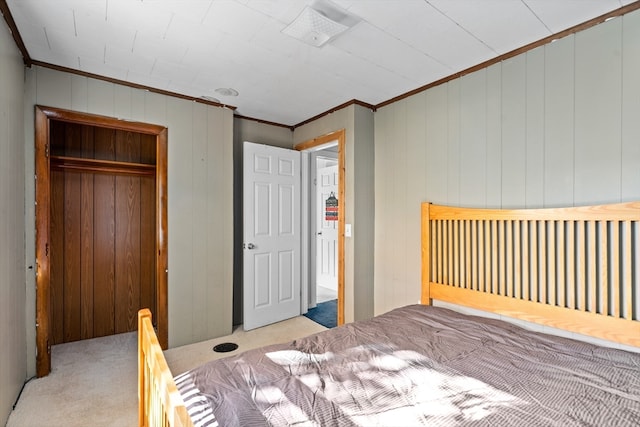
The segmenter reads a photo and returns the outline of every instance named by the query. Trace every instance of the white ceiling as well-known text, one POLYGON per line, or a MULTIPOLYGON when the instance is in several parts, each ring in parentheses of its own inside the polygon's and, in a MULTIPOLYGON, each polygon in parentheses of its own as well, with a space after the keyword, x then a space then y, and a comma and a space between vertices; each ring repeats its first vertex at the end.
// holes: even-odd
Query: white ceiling
POLYGON ((313 0, 6 0, 30 57, 34 60, 193 97, 207 96, 237 107, 236 114, 287 125, 294 125, 353 99, 375 105, 631 3, 633 0, 331 0, 333 5, 361 19, 356 25, 320 48, 312 47, 281 32, 313 0), (235 97, 215 93, 216 88, 233 88, 240 93, 235 97))

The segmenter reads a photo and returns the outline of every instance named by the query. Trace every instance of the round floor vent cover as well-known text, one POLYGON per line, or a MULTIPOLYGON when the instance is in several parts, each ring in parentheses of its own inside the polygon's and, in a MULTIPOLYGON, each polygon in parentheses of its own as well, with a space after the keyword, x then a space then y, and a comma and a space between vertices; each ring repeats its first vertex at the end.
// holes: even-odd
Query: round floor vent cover
POLYGON ((217 345, 213 347, 213 351, 216 352, 230 352, 236 350, 239 346, 235 343, 231 343, 227 342, 229 343, 222 343, 217 345))

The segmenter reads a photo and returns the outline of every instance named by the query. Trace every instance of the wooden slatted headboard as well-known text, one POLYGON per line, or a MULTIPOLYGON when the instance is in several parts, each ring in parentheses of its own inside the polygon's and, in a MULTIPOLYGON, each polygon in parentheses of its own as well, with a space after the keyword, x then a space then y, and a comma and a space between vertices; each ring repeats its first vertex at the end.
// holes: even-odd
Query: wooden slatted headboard
POLYGON ((583 207, 508 210, 450 207, 426 203, 422 204, 422 304, 430 304, 432 298, 624 344, 640 347, 640 201, 618 204, 583 207))

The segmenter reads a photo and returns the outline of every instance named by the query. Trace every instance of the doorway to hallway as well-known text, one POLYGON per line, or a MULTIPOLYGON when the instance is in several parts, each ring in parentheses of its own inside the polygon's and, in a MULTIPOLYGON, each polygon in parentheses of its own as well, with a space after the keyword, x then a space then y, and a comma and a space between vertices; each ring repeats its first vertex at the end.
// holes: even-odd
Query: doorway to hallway
POLYGON ((311 280, 315 279, 315 303, 319 304, 331 300, 337 299, 338 224, 338 214, 340 201, 337 197, 338 179, 337 143, 322 150, 312 153, 311 158, 312 167, 311 174, 314 178, 311 182, 312 192, 312 201, 311 205, 312 221, 316 228, 312 232, 315 239, 315 254, 313 258, 315 262, 315 273, 311 280))

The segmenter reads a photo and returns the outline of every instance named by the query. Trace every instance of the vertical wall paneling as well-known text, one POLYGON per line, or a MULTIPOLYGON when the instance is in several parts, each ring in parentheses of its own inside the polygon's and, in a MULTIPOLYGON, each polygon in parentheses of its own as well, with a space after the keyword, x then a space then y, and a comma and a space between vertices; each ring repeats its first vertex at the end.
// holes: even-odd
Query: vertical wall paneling
POLYGON ((481 71, 463 76, 460 80, 459 127, 459 167, 458 172, 459 186, 459 199, 475 204, 484 205, 486 201, 486 160, 486 69, 481 71))
POLYGON ((640 92, 640 44, 640 13, 633 13, 622 17, 622 132, 622 149, 621 197, 623 201, 632 200, 638 197, 638 188, 640 188, 640 169, 637 164, 640 160, 640 144, 638 144, 638 135, 640 135, 640 92))
POLYGON ((447 169, 443 172, 447 174, 447 203, 452 204, 459 204, 460 198, 460 80, 456 79, 445 84, 448 86, 447 117, 448 130, 447 139, 447 169))
MULTIPOLYGON (((50 285, 51 307, 50 311, 51 343, 54 344, 135 330, 137 309, 147 306, 156 314, 156 198, 155 177, 143 176, 63 170, 55 162, 51 172, 50 225, 51 264, 50 285)), ((51 156, 60 156, 152 164, 156 164, 156 139, 154 135, 63 122, 52 120, 50 127, 51 156)))
POLYGON ((544 68, 545 64, 544 47, 540 47, 526 53, 526 90, 525 96, 526 121, 525 125, 526 149, 525 157, 526 161, 525 186, 525 206, 533 208, 542 207, 544 203, 544 91, 545 84, 544 77, 544 68))
MULTIPOLYGON (((376 143, 375 276, 376 314, 413 301, 406 292, 412 274, 394 270, 420 271, 420 263, 410 260, 395 266, 388 252, 399 245, 410 244, 412 236, 421 231, 409 222, 405 228, 395 228, 395 220, 385 204, 400 204, 411 210, 411 200, 419 195, 431 202, 465 206, 546 207, 609 203, 640 198, 640 120, 640 13, 636 11, 556 41, 426 91, 426 107, 416 99, 421 93, 385 106, 376 112, 375 129, 376 143), (423 167, 409 167, 403 159, 422 156, 421 148, 410 139, 419 134, 422 123, 416 119, 422 115, 426 124, 426 159, 423 167), (408 186, 405 193, 395 194, 388 182, 395 173, 402 173, 408 181, 420 181, 426 171, 425 187, 408 186), (393 112, 405 107, 411 120, 405 122, 406 130, 393 112), (482 192, 475 191, 473 180, 484 181, 482 192), (481 156, 485 166, 480 168, 471 160, 481 156), (405 275, 407 284, 389 281, 405 275), (410 151, 397 155, 391 155, 398 148, 410 151)), ((557 263, 561 248, 553 258, 527 263, 521 286, 506 291, 572 303, 575 290, 563 288, 563 275, 570 275, 589 254, 583 254, 556 277, 545 277, 545 289, 532 289, 531 284, 541 263, 557 263)), ((504 233, 518 234, 522 247, 520 261, 530 258, 538 242, 555 243, 569 251, 573 241, 557 241, 550 228, 544 237, 538 227, 512 224, 504 233)), ((444 274, 464 274, 475 266, 466 262, 460 266, 444 266, 444 274)), ((511 275, 518 258, 504 261, 505 275, 511 275)), ((460 235, 474 229, 471 223, 456 231, 460 235)), ((580 229, 576 224, 576 239, 584 238, 580 229)), ((490 272, 484 271, 484 281, 488 283, 490 272)), ((555 230, 572 225, 554 224, 555 230)))
MULTIPOLYGON (((207 256, 218 259, 228 259, 229 263, 210 265, 207 275, 210 284, 206 288, 206 300, 211 302, 217 299, 227 301, 236 297, 234 285, 233 296, 229 289, 225 289, 225 283, 233 269, 233 256, 223 247, 217 244, 212 240, 207 240, 207 256)), ((207 213, 204 224, 207 229, 214 230, 220 218, 225 217, 226 212, 234 207, 217 203, 217 200, 222 200, 228 197, 218 191, 222 188, 218 184, 231 179, 224 167, 208 167, 203 178, 205 183, 206 204, 204 208, 207 213)), ((203 130, 207 136, 212 135, 225 129, 225 121, 223 116, 212 114, 211 110, 207 110, 205 117, 206 126, 203 130)), ((226 158, 233 157, 233 147, 226 144, 213 144, 208 136, 209 142, 203 149, 207 157, 220 156, 226 158)), ((232 311, 230 304, 225 304, 216 314, 207 318, 206 326, 208 331, 215 331, 215 326, 224 320, 228 316, 235 317, 235 307, 232 311)), ((240 215, 234 214, 234 230, 242 221, 242 215, 240 211, 240 215)), ((233 194, 235 190, 232 178, 231 197, 235 201, 233 194)), ((235 244, 241 246, 242 238, 235 244)), ((238 295, 241 299, 243 295, 241 291, 238 295)), ((230 168, 234 164, 230 164, 225 167, 230 168)), ((241 187, 237 190, 242 192, 241 187)), ((234 157, 233 162, 237 162, 234 157)), ((236 280, 232 277, 232 281, 236 280)))
MULTIPOLYGON (((392 193, 396 199, 396 203, 390 203, 386 204, 390 210, 390 215, 395 218, 389 231, 394 235, 403 236, 399 239, 395 239, 390 242, 392 253, 389 261, 397 265, 406 265, 407 245, 407 221, 411 213, 406 211, 408 190, 409 173, 407 166, 410 144, 408 140, 407 117, 408 112, 407 103, 400 103, 394 107, 394 133, 397 143, 396 148, 390 153, 393 163, 401 166, 387 178, 393 181, 392 193)), ((405 268, 392 270, 392 284, 396 291, 392 295, 391 303, 395 306, 405 298, 407 278, 405 268)))
MULTIPOLYGON (((190 343, 194 338, 194 313, 203 310, 204 301, 195 301, 194 290, 196 283, 193 279, 194 270, 193 257, 194 253, 206 250, 206 239, 197 238, 199 234, 207 236, 206 230, 196 229, 194 222, 204 213, 193 210, 194 201, 198 196, 194 191, 194 174, 193 154, 194 134, 192 117, 194 102, 185 106, 179 99, 168 98, 166 102, 166 115, 171 118, 172 126, 169 127, 169 194, 171 202, 168 213, 169 227, 172 231, 170 241, 174 250, 169 250, 169 282, 178 285, 170 288, 168 297, 171 304, 169 308, 169 330, 181 330, 182 335, 179 341, 170 342, 170 346, 190 343), (186 277, 186 281, 181 280, 186 277)), ((206 282, 198 286, 207 286, 206 282)), ((206 266, 197 266, 198 269, 206 266)))
MULTIPOLYGON (((208 316, 206 324, 208 334, 212 333, 229 318, 233 317, 232 302, 234 296, 231 289, 226 286, 229 281, 233 281, 233 252, 218 244, 218 239, 233 241, 233 227, 228 227, 218 236, 207 240, 207 257, 223 261, 218 263, 208 263, 206 295, 207 305, 212 305, 219 302, 220 308, 217 312, 208 316)), ((233 160, 228 160, 218 167, 208 166, 203 177, 206 183, 204 196, 206 197, 206 215, 204 225, 208 230, 216 230, 221 219, 233 214, 233 205, 229 204, 219 203, 220 200, 233 200, 233 160)), ((203 150, 209 160, 207 164, 212 165, 211 158, 233 159, 233 146, 225 141, 233 137, 233 128, 226 115, 214 114, 215 110, 207 109, 205 130, 207 137, 207 143, 203 150), (226 135, 223 140, 215 140, 212 136, 221 132, 226 135)), ((234 229, 237 223, 241 224, 241 220, 236 217, 234 221, 234 229)), ((230 110, 224 112, 232 115, 230 110)))
MULTIPOLYGON (((37 104, 49 106, 54 105, 60 108, 71 109, 73 96, 72 93, 72 81, 76 76, 66 73, 62 73, 46 68, 38 67, 33 69, 36 74, 36 93, 34 94, 37 98, 37 104), (48 81, 47 85, 38 85, 37 81, 48 81)), ((29 111, 32 105, 25 105, 26 113, 34 113, 29 111)), ((26 124, 29 121, 25 120, 26 124)))
MULTIPOLYGON (((80 284, 81 280, 80 273, 81 249, 80 230, 77 226, 81 221, 80 212, 81 207, 80 198, 75 196, 81 193, 81 174, 70 172, 64 174, 63 235, 64 256, 62 261, 64 278, 63 291, 63 336, 64 342, 79 340, 81 335, 80 330, 80 284)), ((59 255, 51 253, 51 257, 59 255)))
POLYGON ((115 116, 114 105, 114 90, 115 84, 101 80, 89 79, 87 81, 87 112, 89 112, 106 116, 111 117, 115 116))
POLYGON ((502 146, 503 142, 502 129, 502 63, 490 66, 486 71, 486 153, 484 154, 486 179, 486 189, 485 190, 487 207, 498 208, 502 206, 502 167, 503 157, 502 146))
MULTIPOLYGON (((191 108, 193 102, 175 99, 152 92, 144 91, 136 91, 137 93, 132 96, 132 115, 137 117, 142 111, 144 117, 141 121, 149 123, 160 124, 173 123, 174 121, 169 114, 168 109, 169 102, 182 105, 181 109, 188 112, 191 108), (140 95, 144 95, 143 105, 140 105, 140 95), (141 112, 138 108, 144 108, 141 112)), ((170 132, 169 141, 172 141, 171 136, 171 127, 167 126, 170 132)), ((169 144, 169 150, 171 150, 173 144, 169 144)))
MULTIPOLYGON (((94 322, 93 331, 96 336, 112 335, 115 331, 115 321, 116 275, 115 269, 116 249, 115 199, 116 177, 112 175, 102 174, 95 174, 94 179, 94 193, 102 196, 94 198, 94 265, 94 301, 99 302, 97 311, 94 306, 94 322)), ((115 160, 115 130, 103 128, 95 128, 95 157, 104 160, 115 160)))
MULTIPOLYGON (((353 277, 353 319, 369 319, 374 314, 374 300, 373 283, 374 279, 373 264, 375 242, 374 238, 375 216, 370 214, 375 211, 375 198, 372 184, 374 180, 375 172, 374 167, 375 161, 374 138, 374 114, 370 109, 359 106, 354 106, 354 158, 358 158, 358 167, 354 169, 353 178, 355 191, 353 203, 353 213, 359 212, 357 223, 358 230, 357 239, 353 239, 353 257, 351 265, 358 266, 357 273, 353 277)), ((346 271, 344 263, 338 262, 338 269, 342 265, 346 271)), ((342 323, 341 315, 339 310, 339 323, 342 323)), ((420 183, 416 182, 411 184, 420 186, 420 183)), ((420 144, 424 144, 424 141, 415 141, 420 144)))
MULTIPOLYGON (((116 279, 115 296, 115 333, 121 333, 135 330, 137 311, 140 307, 140 176, 119 176, 115 176, 115 198, 116 252, 115 275, 116 279)), ((140 135, 129 132, 116 131, 116 160, 121 162, 140 163, 140 135)))
MULTIPOLYGON (((80 275, 81 279, 80 298, 81 328, 80 339, 93 338, 94 310, 94 241, 94 174, 81 174, 81 218, 80 229, 81 241, 80 245, 81 257, 80 275)), ((95 154, 94 149, 94 129, 90 126, 83 125, 78 127, 82 134, 81 139, 82 143, 81 154, 82 158, 93 158, 95 154)))
MULTIPOLYGON (((81 336, 81 264, 82 260, 81 245, 81 206, 81 192, 82 174, 70 172, 64 174, 64 208, 63 219, 64 227, 63 243, 66 256, 63 257, 64 273, 63 299, 64 303, 63 317, 64 338, 65 342, 79 340, 81 336)), ((65 126, 64 147, 65 156, 78 157, 82 155, 82 135, 78 126, 65 126)))
MULTIPOLYGON (((151 95, 149 92, 137 90, 129 88, 130 95, 129 93, 130 102, 125 102, 124 91, 121 87, 118 92, 121 96, 116 96, 116 111, 124 117, 128 117, 132 120, 143 122, 155 123, 157 124, 166 122, 166 113, 159 117, 147 113, 146 104, 148 99, 151 95), (129 111, 129 115, 124 115, 129 111), (118 109, 123 107, 123 110, 118 109)), ((165 105, 164 99, 159 99, 161 106, 165 105)))
MULTIPOLYGON (((426 126, 425 144, 427 149, 424 168, 426 175, 426 186, 423 196, 425 201, 429 201, 435 203, 446 204, 447 200, 448 177, 446 170, 448 151, 448 146, 447 142, 448 132, 446 114, 447 110, 448 94, 446 85, 442 85, 425 92, 426 104, 424 113, 426 126)), ((378 117, 375 118, 377 123, 378 117)), ((417 114, 422 113, 418 111, 417 114)))
MULTIPOLYGON (((640 169, 638 165, 640 161, 640 145, 638 138, 640 131, 640 81, 638 77, 640 73, 640 13, 626 14, 622 19, 622 34, 623 38, 622 47, 622 113, 621 156, 622 160, 621 169, 621 197, 623 201, 633 200, 638 197, 638 190, 640 186, 640 169)), ((640 301, 640 294, 637 299, 640 301)))
POLYGON ((544 181, 545 207, 553 207, 574 203, 574 108, 575 101, 574 90, 574 36, 568 36, 545 46, 545 107, 544 128, 545 134, 544 181))
POLYGON ((71 95, 70 106, 69 108, 75 111, 79 111, 84 112, 88 111, 88 80, 82 76, 76 75, 70 75, 71 95))
POLYGON ((0 425, 5 425, 14 404, 27 377, 27 359, 33 355, 28 355, 25 336, 30 327, 25 327, 25 320, 29 318, 30 311, 25 311, 25 299, 28 292, 25 283, 25 259, 25 218, 24 211, 30 207, 25 202, 25 175, 24 142, 25 138, 24 125, 25 120, 23 107, 25 87, 24 74, 24 63, 8 28, 3 21, 0 25, 0 208, 0 304, 0 392, 0 425))
MULTIPOLYGON (((34 182, 35 169, 33 162, 29 163, 29 159, 34 159, 34 145, 26 142, 35 140, 34 114, 27 114, 29 100, 36 99, 36 73, 25 71, 21 61, 21 73, 24 84, 24 92, 20 94, 24 104, 22 129, 24 129, 23 150, 25 163, 24 210, 25 222, 34 221, 36 208, 35 202, 35 185, 30 185, 32 179, 34 182)), ((36 264, 36 244, 35 227, 25 227, 25 265, 32 268, 27 270, 25 300, 26 310, 26 352, 27 378, 36 374, 36 357, 32 357, 36 352, 36 335, 35 320, 28 321, 36 318, 36 308, 35 304, 36 292, 36 279, 33 268, 36 264)))
MULTIPOLYGON (((232 162, 221 167, 208 167, 206 173, 206 194, 207 206, 206 228, 214 231, 220 218, 224 218, 231 210, 234 225, 232 230, 226 230, 230 240, 234 242, 234 251, 230 252, 210 239, 207 244, 208 256, 216 259, 225 260, 225 262, 212 265, 209 275, 211 283, 207 288, 207 301, 227 301, 216 314, 208 317, 207 322, 207 331, 212 331, 229 316, 241 323, 243 318, 242 307, 242 273, 238 279, 236 273, 236 266, 241 267, 241 257, 236 265, 235 255, 242 257, 242 210, 241 205, 242 181, 236 182, 237 173, 241 174, 243 170, 236 171, 236 167, 242 160, 241 149, 238 159, 234 151, 236 146, 242 146, 242 141, 256 141, 256 138, 245 139, 235 133, 235 121, 230 131, 226 119, 223 115, 213 114, 212 110, 208 108, 206 116, 206 131, 208 143, 206 149, 207 157, 220 156, 224 158, 231 158, 232 162), (212 143, 212 136, 221 130, 225 133, 231 132, 232 145, 221 143, 212 143), (233 205, 229 206, 217 202, 217 200, 226 200, 229 198, 233 200, 233 205), (232 289, 228 289, 224 284, 230 279, 234 285, 232 289), (225 188, 225 192, 220 195, 219 188, 225 188), (236 194, 240 194, 240 200, 236 200, 236 194), (237 297, 241 302, 236 306, 237 297), (221 187, 220 183, 229 184, 221 187)), ((292 147, 292 134, 286 129, 281 129, 282 133, 274 139, 284 138, 284 146, 288 148, 292 147)), ((271 127, 256 123, 255 127, 264 128, 259 134, 268 134, 271 127)), ((257 131, 252 125, 241 126, 247 132, 257 131)))
MULTIPOLYGON (((389 284, 393 270, 390 262, 382 262, 377 260, 388 260, 393 254, 393 249, 389 242, 393 237, 392 227, 394 220, 388 200, 396 200, 390 187, 392 182, 389 176, 394 170, 387 165, 392 156, 393 144, 375 144, 375 171, 374 184, 376 189, 375 208, 376 221, 383 223, 386 227, 377 227, 375 231, 376 251, 376 262, 374 262, 374 276, 379 280, 389 284)), ((395 105, 392 104, 381 109, 376 112, 376 126, 375 141, 383 140, 387 141, 394 140, 393 114, 395 105)), ((388 311, 393 294, 393 286, 375 287, 375 294, 374 309, 376 313, 388 311)))
POLYGON ((427 159, 426 122, 424 113, 426 108, 426 93, 423 92, 407 100, 406 118, 407 138, 407 153, 406 166, 407 175, 406 182, 406 203, 403 208, 406 226, 404 232, 407 237, 404 246, 404 260, 406 277, 404 281, 405 293, 403 300, 413 300, 418 301, 420 297, 420 286, 414 285, 421 283, 421 272, 411 268, 416 262, 420 263, 420 255, 421 235, 410 233, 409 230, 420 227, 420 215, 414 211, 413 206, 418 205, 425 200, 426 172, 425 164, 427 159), (415 175, 409 172, 415 170, 415 175))
POLYGON ((503 207, 525 206, 526 200, 526 194, 523 190, 526 186, 526 75, 526 55, 522 55, 503 61, 502 72, 502 163, 501 167, 502 173, 502 180, 501 187, 503 207))
POLYGON ((594 200, 603 202, 612 197, 619 200, 620 174, 598 174, 595 168, 607 170, 620 167, 621 139, 621 53, 622 47, 621 38, 622 18, 614 19, 575 35, 575 188, 574 195, 576 204, 584 204, 594 200))
MULTIPOLYGON (((114 112, 118 112, 118 115, 124 117, 131 117, 133 108, 132 93, 135 91, 132 88, 118 85, 114 85, 114 112)), ((142 118, 136 118, 135 120, 143 122, 146 121, 142 118)))
MULTIPOLYGON (((229 215, 234 216, 234 205, 215 203, 216 200, 226 200, 233 199, 234 195, 233 159, 234 153, 233 145, 226 142, 234 139, 233 120, 227 120, 233 113, 227 110, 224 115, 215 115, 209 110, 207 114, 207 134, 212 135, 218 132, 224 134, 224 139, 215 141, 210 139, 207 148, 208 157, 215 156, 227 159, 217 168, 208 168, 206 178, 208 183, 207 190, 208 197, 207 210, 207 227, 214 230, 220 219, 229 215)), ((207 296, 210 301, 222 301, 220 311, 208 319, 208 326, 211 331, 225 319, 234 315, 232 304, 234 296, 234 291, 224 285, 229 281, 234 281, 233 266, 233 252, 214 244, 216 240, 209 240, 208 245, 210 256, 216 257, 224 262, 212 266, 209 275, 214 279, 209 287, 207 296)), ((229 226, 216 238, 234 240, 234 230, 229 226)), ((236 217, 233 224, 241 224, 241 220, 236 217)), ((242 240, 235 242, 240 245, 242 240)))
MULTIPOLYGON (((206 106, 194 102, 192 110, 193 131, 192 165, 193 193, 192 210, 194 214, 191 219, 193 226, 192 233, 196 234, 207 229, 208 218, 206 193, 207 177, 207 158, 208 154, 207 145, 207 115, 206 106)), ((208 250, 193 251, 191 260, 193 272, 193 280, 197 283, 207 283, 212 276, 208 270, 207 264, 208 250)), ((207 331, 207 316, 204 310, 193 311, 194 336, 205 336, 207 331)), ((207 297, 208 289, 211 285, 209 282, 209 286, 201 287, 194 287, 193 293, 194 307, 200 301, 208 301, 207 297)))
MULTIPOLYGON (((50 207, 51 211, 50 226, 51 230, 50 239, 50 253, 64 253, 64 199, 65 177, 63 172, 59 171, 52 171, 51 176, 51 200, 50 207)), ((64 306, 63 292, 64 276, 63 260, 59 258, 52 259, 50 270, 50 283, 51 283, 49 320, 51 338, 52 342, 63 342, 63 322, 57 320, 62 319, 64 306)))

